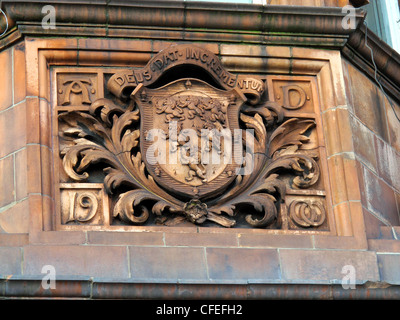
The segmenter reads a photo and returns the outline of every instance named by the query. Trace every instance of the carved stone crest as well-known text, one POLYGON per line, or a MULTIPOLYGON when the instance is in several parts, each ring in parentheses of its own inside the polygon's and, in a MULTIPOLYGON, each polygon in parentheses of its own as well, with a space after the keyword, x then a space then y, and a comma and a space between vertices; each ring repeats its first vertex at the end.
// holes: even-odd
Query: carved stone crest
MULTIPOLYGON (((285 117, 281 104, 266 99, 266 84, 256 77, 236 76, 225 70, 217 56, 207 50, 190 45, 172 46, 153 57, 144 68, 116 73, 108 81, 107 87, 116 99, 98 99, 90 105, 88 112, 72 111, 61 113, 59 117, 60 137, 64 142, 60 152, 65 173, 74 182, 88 182, 94 168, 103 170, 105 191, 112 200, 112 217, 129 224, 145 224, 150 218, 161 225, 182 216, 192 223, 201 224, 210 221, 226 227, 233 227, 239 222, 255 227, 267 227, 279 220, 279 214, 288 189, 305 190, 318 182, 319 176, 318 155, 301 147, 309 141, 309 133, 315 126, 315 120, 285 117)), ((322 203, 304 201, 291 204, 289 217, 300 227, 312 227, 323 225, 325 218, 325 211, 322 203)))
POLYGON ((231 183, 235 178, 233 174, 230 175, 226 172, 235 172, 238 168, 238 164, 231 160, 232 149, 231 132, 239 129, 238 116, 239 110, 247 99, 239 90, 219 90, 202 81, 194 79, 182 79, 157 89, 145 89, 143 85, 139 85, 131 95, 138 106, 141 114, 141 134, 146 138, 141 140, 141 148, 143 155, 143 159, 149 172, 159 184, 165 188, 172 189, 186 198, 196 197, 203 198, 223 189, 231 183), (156 145, 159 149, 149 152, 150 148, 156 145), (158 152, 156 161, 154 161, 154 151, 158 152), (157 135, 158 143, 153 142, 157 135), (153 159, 151 164, 148 155, 153 159), (144 135, 152 130, 152 134, 144 135))

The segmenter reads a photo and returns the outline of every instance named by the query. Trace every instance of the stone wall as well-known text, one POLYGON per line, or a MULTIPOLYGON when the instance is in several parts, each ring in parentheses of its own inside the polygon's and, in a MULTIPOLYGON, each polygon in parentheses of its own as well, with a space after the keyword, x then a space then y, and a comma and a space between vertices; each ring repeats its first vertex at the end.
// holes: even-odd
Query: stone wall
POLYGON ((1 81, 0 126, 1 145, 0 152, 0 184, 1 188, 0 201, 0 211, 1 231, 7 233, 28 233, 28 228, 29 214, 27 197, 28 193, 26 181, 27 170, 27 157, 26 152, 27 144, 26 121, 27 103, 34 98, 27 98, 25 90, 25 53, 24 42, 4 50, 0 53, 1 75, 1 81))
MULTIPOLYGON (((66 38, 61 36, 44 38, 27 35, 3 46, 0 52, 0 220, 0 296, 11 297, 43 296, 89 298, 269 298, 311 297, 325 299, 344 298, 399 297, 400 229, 399 225, 400 189, 399 180, 400 126, 389 103, 376 84, 361 67, 342 55, 340 45, 327 41, 330 49, 320 48, 313 42, 313 48, 283 45, 268 46, 261 42, 253 43, 255 38, 239 44, 241 37, 230 34, 220 42, 198 41, 196 45, 213 52, 230 72, 263 76, 270 85, 277 81, 308 81, 315 92, 312 97, 318 107, 316 118, 319 126, 320 145, 326 190, 328 208, 332 224, 330 230, 282 230, 209 228, 191 224, 173 227, 157 226, 138 226, 103 229, 78 228, 61 231, 54 219, 59 204, 56 194, 57 182, 54 175, 57 154, 53 152, 57 133, 52 126, 54 99, 54 68, 93 68, 120 69, 129 66, 142 67, 155 55, 172 44, 194 42, 184 39, 189 31, 180 31, 173 35, 169 29, 167 39, 148 39, 146 35, 138 39, 120 39, 109 37, 66 38), (344 266, 354 266, 357 290, 346 290, 341 286, 344 266), (55 267, 57 289, 43 289, 41 283, 47 264, 55 267)), ((393 109, 400 114, 398 101, 393 100, 393 109)))
POLYGON ((400 275, 394 266, 400 263, 400 256, 396 254, 388 254, 388 252, 397 252, 399 235, 400 203, 400 171, 398 170, 400 162, 400 147, 399 143, 400 121, 396 118, 394 111, 399 118, 399 104, 384 94, 376 82, 369 78, 358 70, 348 61, 343 61, 344 73, 348 89, 347 94, 350 112, 350 116, 355 157, 357 162, 358 175, 360 179, 360 188, 367 238, 372 239, 383 239, 381 240, 369 240, 369 249, 378 251, 378 260, 381 266, 381 277, 388 282, 400 280, 400 275))

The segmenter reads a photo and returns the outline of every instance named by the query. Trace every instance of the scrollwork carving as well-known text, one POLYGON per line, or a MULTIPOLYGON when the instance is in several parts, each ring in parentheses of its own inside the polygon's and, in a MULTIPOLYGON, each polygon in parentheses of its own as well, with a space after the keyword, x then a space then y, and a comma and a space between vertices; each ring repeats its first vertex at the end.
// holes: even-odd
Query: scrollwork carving
MULTIPOLYGON (((183 216, 192 223, 201 224, 210 221, 225 227, 235 227, 239 218, 252 227, 266 228, 278 219, 280 204, 284 200, 288 189, 307 189, 319 182, 320 172, 317 156, 302 148, 309 140, 308 133, 316 127, 313 119, 285 118, 281 104, 262 98, 265 86, 261 80, 242 80, 242 88, 233 85, 231 80, 222 83, 223 91, 201 80, 192 78, 183 78, 158 88, 146 87, 142 84, 134 85, 129 99, 121 94, 119 102, 101 98, 90 105, 88 112, 74 111, 59 114, 60 136, 65 142, 61 151, 62 164, 66 175, 76 183, 90 179, 91 168, 100 164, 103 168, 105 192, 113 199, 112 216, 126 223, 136 225, 144 224, 152 217, 160 223, 165 223, 169 217, 183 216), (168 152, 165 163, 160 161, 161 147, 153 148, 156 141, 164 144, 168 152), (150 131, 155 128, 161 130, 164 134, 151 142, 148 138, 150 131), (206 162, 203 154, 212 155, 217 162, 206 162), (126 100, 126 105, 121 104, 122 98, 126 100), (178 162, 170 161, 175 156, 178 162)), ((317 203, 304 203, 290 205, 290 216, 295 223, 303 227, 316 227, 325 221, 325 210, 317 203)), ((174 51, 176 59, 181 58, 179 45, 174 51)), ((121 92, 113 79, 113 92, 121 92)), ((148 64, 152 66, 161 57, 156 56, 148 64)), ((212 53, 207 53, 209 61, 213 61, 212 53)), ((147 72, 151 79, 150 66, 147 72)), ((82 208, 87 204, 82 200, 82 208)))

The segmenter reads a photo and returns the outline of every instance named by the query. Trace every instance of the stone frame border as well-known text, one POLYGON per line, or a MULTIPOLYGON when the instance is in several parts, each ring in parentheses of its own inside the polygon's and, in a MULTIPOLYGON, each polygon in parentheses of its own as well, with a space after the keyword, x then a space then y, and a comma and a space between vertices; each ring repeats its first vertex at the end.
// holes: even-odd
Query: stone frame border
MULTIPOLYGON (((351 133, 341 58, 340 52, 292 47, 270 47, 255 45, 204 44, 207 49, 219 55, 224 66, 232 72, 256 72, 263 69, 278 74, 286 74, 293 77, 301 75, 314 76, 317 82, 320 102, 329 177, 336 234, 326 235, 312 234, 312 244, 313 248, 346 249, 367 249, 358 179, 352 143, 346 134, 351 133), (247 67, 245 71, 239 67, 244 61, 247 67)), ((172 43, 158 41, 83 39, 39 39, 26 38, 27 87, 26 92, 27 96, 32 98, 27 101, 27 127, 28 191, 30 218, 29 243, 52 243, 81 242, 86 236, 84 231, 52 231, 51 218, 54 211, 54 198, 52 165, 51 138, 49 69, 54 65, 92 66, 98 64, 112 64, 118 66, 141 64, 150 59, 152 54, 172 43), (119 50, 103 51, 104 43, 110 41, 114 43, 108 46, 119 50)), ((250 232, 238 229, 229 230, 196 228, 189 230, 175 230, 186 237, 194 233, 236 233, 238 243, 241 234, 248 233, 257 237, 267 247, 277 233, 283 239, 282 233, 271 230, 254 230, 250 232)), ((290 235, 292 242, 290 247, 296 248, 297 238, 290 235)), ((143 231, 150 232, 144 227, 135 227, 135 233, 143 231)), ((151 229, 158 233, 170 231, 151 229)), ((311 236, 307 231, 306 239, 311 236)))

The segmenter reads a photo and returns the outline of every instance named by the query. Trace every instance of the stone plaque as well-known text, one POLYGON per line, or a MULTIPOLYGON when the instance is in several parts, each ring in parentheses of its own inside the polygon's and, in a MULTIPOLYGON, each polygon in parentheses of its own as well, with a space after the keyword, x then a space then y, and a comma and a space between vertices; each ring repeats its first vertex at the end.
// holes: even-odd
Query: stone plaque
POLYGON ((308 81, 275 79, 251 75, 235 75, 225 69, 216 55, 202 48, 186 44, 172 46, 155 55, 143 68, 117 70, 113 73, 108 69, 64 71, 57 73, 57 89, 56 124, 59 140, 58 148, 61 209, 59 221, 61 225, 105 225, 109 226, 150 225, 176 225, 182 222, 208 226, 329 231, 329 225, 319 150, 319 142, 312 84, 308 81), (101 197, 107 197, 107 208, 102 201, 101 197))

